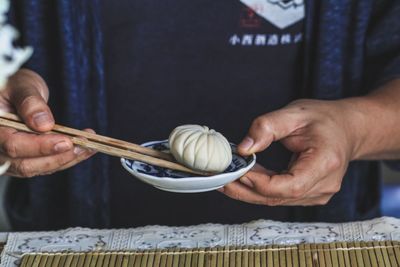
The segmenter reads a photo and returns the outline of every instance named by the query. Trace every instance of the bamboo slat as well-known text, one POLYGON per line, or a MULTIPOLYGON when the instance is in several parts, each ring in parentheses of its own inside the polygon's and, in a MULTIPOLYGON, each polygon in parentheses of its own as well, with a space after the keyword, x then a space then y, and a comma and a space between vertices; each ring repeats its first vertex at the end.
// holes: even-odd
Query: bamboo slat
POLYGON ((297 246, 294 250, 291 251, 293 251, 292 255, 293 265, 294 267, 299 266, 299 251, 297 246))
POLYGON ((317 244, 315 245, 318 257, 318 261, 319 267, 326 267, 325 262, 325 255, 324 251, 323 244, 317 244))
POLYGON ((331 251, 329 244, 324 244, 323 243, 322 248, 324 251, 324 256, 325 266, 332 266, 331 251))
POLYGON ((306 261, 306 266, 313 266, 313 257, 310 244, 306 244, 304 245, 306 261))
POLYGON ((398 264, 396 260, 395 251, 394 253, 393 245, 391 241, 386 241, 385 244, 386 247, 388 247, 388 253, 391 267, 392 266, 396 266, 398 264))
POLYGON ((354 246, 356 249, 355 249, 356 257, 357 262, 358 266, 365 266, 362 254, 362 251, 359 249, 356 248, 361 248, 361 243, 359 242, 354 242, 354 246))
POLYGON ((373 242, 367 242, 367 247, 368 247, 371 249, 368 249, 370 261, 371 261, 371 265, 374 267, 378 266, 377 258, 375 253, 375 249, 373 247, 373 242), (372 250, 371 248, 372 247, 372 250))
POLYGON ((375 242, 373 244, 378 264, 378 266, 384 266, 385 263, 384 262, 383 256, 381 251, 379 247, 380 246, 379 243, 375 242))
POLYGON ((254 267, 254 249, 253 251, 252 247, 249 247, 249 267, 254 267))
POLYGON ((275 267, 279 267, 279 247, 275 245, 272 246, 273 251, 272 256, 273 262, 273 266, 275 267))
POLYGON ((319 259, 317 249, 317 245, 315 243, 311 243, 313 244, 310 244, 312 253, 312 256, 313 266, 320 266, 319 263, 319 259))
POLYGON ((242 256, 242 251, 239 251, 234 254, 236 254, 235 257, 235 266, 239 267, 241 266, 242 256))
POLYGON ((354 248, 354 244, 351 242, 349 243, 348 244, 350 259, 351 266, 360 266, 357 263, 356 253, 354 248))
MULTIPOLYGON (((103 266, 102 264, 104 263, 105 255, 101 253, 100 253, 97 260, 95 267, 99 267, 103 266)), ((65 264, 67 267, 68 265, 67 266, 68 259, 68 257, 65 264)))
POLYGON ((361 242, 361 250, 363 261, 365 267, 370 267, 372 266, 368 250, 366 249, 367 245, 367 243, 365 242, 361 242))
POLYGON ((308 266, 306 264, 306 259, 304 246, 303 244, 299 246, 299 265, 300 267, 304 267, 308 266))
POLYGON ((279 267, 286 267, 286 252, 285 247, 281 246, 277 248, 281 250, 279 250, 279 267))
POLYGON ((265 246, 261 248, 264 250, 264 251, 261 255, 261 265, 262 267, 266 267, 268 266, 267 263, 267 253, 265 252, 266 247, 265 246))
MULTIPOLYGON (((210 252, 211 253, 210 258, 210 265, 208 266, 213 267, 217 267, 217 251, 219 251, 215 248, 212 248, 210 252)), ((181 255, 181 259, 182 257, 183 256, 185 255, 181 255)), ((180 264, 179 266, 184 266, 180 264)))
POLYGON ((390 266, 390 263, 388 249, 384 241, 380 241, 378 244, 380 248, 381 253, 383 257, 383 260, 385 264, 385 266, 390 266))
POLYGON ((397 262, 400 267, 400 247, 398 246, 393 246, 393 248, 395 252, 397 262))
POLYGON ((243 250, 242 257, 242 262, 241 266, 244 267, 248 267, 249 265, 249 246, 248 248, 247 246, 243 248, 244 252, 243 250))
POLYGON ((274 260, 273 253, 271 249, 270 248, 267 252, 267 266, 273 266, 274 260))

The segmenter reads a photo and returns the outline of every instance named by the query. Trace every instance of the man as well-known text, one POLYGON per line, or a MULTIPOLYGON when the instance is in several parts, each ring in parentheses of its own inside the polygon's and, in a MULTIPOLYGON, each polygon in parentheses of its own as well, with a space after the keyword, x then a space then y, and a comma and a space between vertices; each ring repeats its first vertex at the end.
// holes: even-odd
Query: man
MULTIPOLYGON (((239 143, 239 152, 244 155, 259 152, 258 166, 239 180, 216 192, 186 195, 161 192, 138 181, 123 171, 117 159, 112 159, 109 166, 103 158, 98 157, 66 172, 57 173, 52 177, 12 180, 8 194, 7 207, 15 229, 38 229, 59 228, 75 225, 98 227, 125 227, 149 224, 181 225, 208 222, 237 223, 260 218, 297 221, 344 221, 364 219, 379 216, 379 184, 377 163, 368 160, 400 159, 399 119, 400 71, 399 3, 390 1, 353 1, 349 3, 334 1, 207 1, 156 1, 103 1, 103 37, 98 28, 98 6, 92 1, 46 3, 36 4, 22 2, 15 5, 16 11, 24 11, 25 17, 20 20, 26 42, 35 46, 36 53, 29 67, 44 76, 52 94, 50 108, 46 104, 49 89, 36 73, 24 70, 15 75, 2 95, 2 106, 19 114, 32 129, 44 132, 52 128, 54 122, 52 110, 62 122, 75 127, 91 127, 118 138, 136 142, 164 139, 175 126, 186 123, 205 124, 225 134, 229 140, 239 143), (61 32, 48 21, 59 21, 61 32), (105 50, 101 50, 101 40, 105 40, 105 50)), ((62 136, 34 136, 2 128, 2 159, 12 161, 10 176, 30 177, 60 171, 90 157, 93 153, 72 146, 71 141, 62 136)))

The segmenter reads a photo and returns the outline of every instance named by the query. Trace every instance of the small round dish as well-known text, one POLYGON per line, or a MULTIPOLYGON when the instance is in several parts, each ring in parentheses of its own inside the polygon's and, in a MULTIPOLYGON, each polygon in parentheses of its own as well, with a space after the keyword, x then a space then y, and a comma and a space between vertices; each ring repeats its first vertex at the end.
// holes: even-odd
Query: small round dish
MULTIPOLYGON (((162 190, 171 192, 184 193, 195 193, 215 190, 241 177, 253 167, 256 161, 256 156, 243 157, 235 153, 233 153, 232 161, 230 165, 223 173, 207 177, 197 176, 172 170, 132 160, 121 158, 122 165, 128 172, 142 181, 162 190)), ((153 141, 142 144, 142 146, 148 147, 165 152, 169 152, 169 147, 168 140, 164 140, 162 141, 153 141)), ((231 143, 232 151, 236 151, 236 146, 231 143)))

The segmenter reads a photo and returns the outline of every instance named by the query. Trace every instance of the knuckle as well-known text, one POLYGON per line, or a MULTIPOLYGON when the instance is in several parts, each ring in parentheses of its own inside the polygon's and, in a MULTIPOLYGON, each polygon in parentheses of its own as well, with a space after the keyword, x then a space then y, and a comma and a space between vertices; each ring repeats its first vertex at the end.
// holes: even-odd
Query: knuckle
POLYGON ((38 143, 38 154, 41 156, 46 156, 51 154, 54 153, 54 146, 52 142, 48 140, 43 139, 39 139, 37 145, 38 143))
POLYGON ((305 184, 301 183, 294 183, 289 191, 289 192, 291 198, 298 199, 304 197, 304 196, 306 192, 306 188, 305 184))
POLYGON ((333 171, 339 169, 342 163, 342 161, 340 157, 337 153, 332 153, 332 155, 328 158, 327 163, 327 168, 329 171, 333 171))
POLYGON ((268 121, 265 117, 261 116, 253 120, 252 124, 252 128, 255 128, 261 130, 269 130, 268 121))
POLYGON ((55 157, 55 161, 58 167, 60 167, 66 164, 72 160, 67 156, 65 155, 60 156, 62 155, 60 155, 55 157))
POLYGON ((255 191, 261 195, 267 198, 269 197, 269 199, 274 192, 270 187, 268 183, 267 184, 267 179, 259 181, 260 180, 254 179, 252 181, 253 186, 255 191))
POLYGON ((232 198, 238 200, 238 201, 242 201, 242 198, 240 194, 236 192, 232 192, 231 195, 232 198))
POLYGON ((255 186, 256 191, 261 195, 267 197, 272 195, 272 193, 270 189, 269 190, 268 186, 262 185, 257 186, 257 183, 255 186))
POLYGON ((33 167, 29 162, 30 161, 24 160, 22 160, 18 163, 17 164, 16 169, 20 176, 30 178, 32 177, 36 175, 36 174, 33 167))
POLYGON ((11 158, 17 158, 17 146, 14 140, 12 139, 8 139, 3 145, 3 150, 6 155, 11 158))
POLYGON ((21 107, 25 107, 26 108, 27 106, 36 105, 39 101, 39 103, 43 101, 39 96, 35 95, 30 95, 26 97, 22 100, 22 101, 20 105, 21 107))

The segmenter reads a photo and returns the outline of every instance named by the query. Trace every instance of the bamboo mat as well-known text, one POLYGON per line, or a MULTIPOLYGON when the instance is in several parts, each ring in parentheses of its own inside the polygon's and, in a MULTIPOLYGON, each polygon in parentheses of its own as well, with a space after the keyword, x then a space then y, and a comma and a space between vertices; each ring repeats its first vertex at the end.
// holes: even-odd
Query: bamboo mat
POLYGON ((259 267, 264 266, 273 267, 322 266, 320 267, 337 266, 400 266, 400 242, 384 241, 380 242, 345 242, 321 244, 304 244, 293 246, 279 246, 275 245, 251 247, 230 247, 183 249, 171 249, 140 251, 112 252, 99 252, 77 253, 73 252, 63 253, 43 253, 27 254, 22 257, 21 267, 54 267, 58 266, 71 267, 160 267, 239 267, 259 267))

